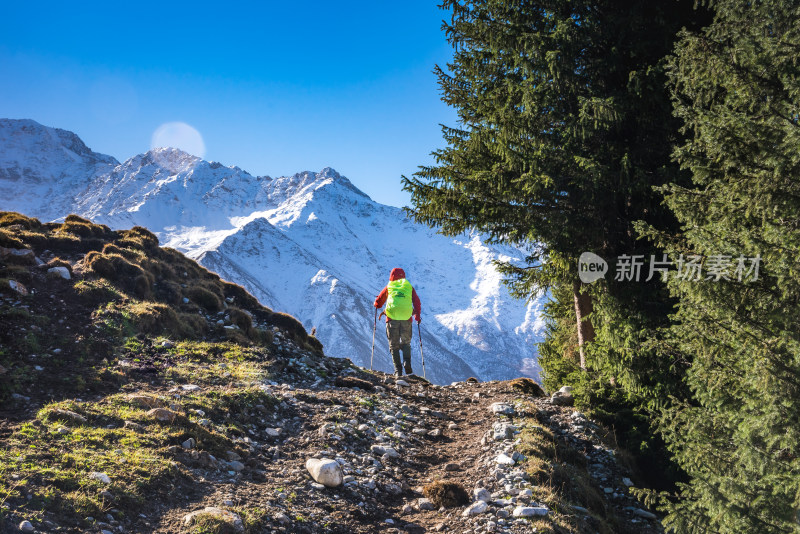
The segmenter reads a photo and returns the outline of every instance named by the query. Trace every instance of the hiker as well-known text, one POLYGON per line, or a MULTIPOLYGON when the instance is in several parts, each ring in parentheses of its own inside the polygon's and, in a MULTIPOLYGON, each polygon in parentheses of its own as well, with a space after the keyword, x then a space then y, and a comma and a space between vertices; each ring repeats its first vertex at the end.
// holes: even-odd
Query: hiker
POLYGON ((376 310, 386 304, 386 308, 380 315, 386 315, 386 331, 396 376, 402 376, 403 367, 401 367, 400 352, 402 350, 405 372, 408 376, 413 373, 411 365, 411 342, 413 333, 412 316, 419 324, 421 307, 420 299, 411 284, 405 277, 405 271, 400 268, 393 268, 390 274, 390 280, 377 297, 374 303, 376 310))

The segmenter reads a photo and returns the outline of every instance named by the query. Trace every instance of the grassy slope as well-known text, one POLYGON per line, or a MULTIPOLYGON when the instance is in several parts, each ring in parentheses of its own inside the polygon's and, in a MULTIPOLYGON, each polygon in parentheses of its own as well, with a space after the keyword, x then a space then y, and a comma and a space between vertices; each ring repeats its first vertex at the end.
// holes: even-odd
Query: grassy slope
POLYGON ((121 515, 132 512, 146 500, 181 481, 181 469, 165 451, 194 435, 201 450, 221 456, 236 450, 252 409, 267 410, 277 401, 257 387, 270 375, 270 366, 284 367, 280 349, 291 346, 295 355, 319 353, 323 347, 293 317, 264 308, 241 287, 224 281, 176 251, 158 247, 156 236, 141 228, 117 232, 72 215, 62 224, 44 224, 16 213, 0 212, 0 247, 33 251, 33 255, 1 254, 0 271, 0 413, 5 416, 0 453, 0 501, 5 511, 25 509, 30 517, 46 517, 46 511, 83 527, 85 517, 102 517, 112 509, 121 515), (159 421, 147 412, 158 405, 180 414, 172 423, 159 421), (196 384, 202 389, 174 398, 174 384, 196 384), (53 266, 65 266, 72 274, 70 281, 48 271, 53 266), (90 477, 91 472, 104 472, 114 481, 108 486, 90 477), (9 279, 23 284, 30 294, 23 296, 10 288, 9 279))

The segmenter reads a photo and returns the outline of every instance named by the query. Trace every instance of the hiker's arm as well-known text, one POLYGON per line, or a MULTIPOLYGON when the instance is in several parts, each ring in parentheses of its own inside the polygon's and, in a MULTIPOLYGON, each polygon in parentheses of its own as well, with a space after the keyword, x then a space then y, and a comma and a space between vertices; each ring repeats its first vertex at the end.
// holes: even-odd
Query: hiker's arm
POLYGON ((419 323, 421 319, 420 315, 421 311, 421 303, 416 291, 416 290, 412 288, 412 297, 413 311, 413 315, 418 323, 419 323))
POLYGON ((374 307, 377 308, 381 308, 385 303, 388 297, 388 292, 387 287, 384 287, 380 293, 377 297, 374 303, 374 307))

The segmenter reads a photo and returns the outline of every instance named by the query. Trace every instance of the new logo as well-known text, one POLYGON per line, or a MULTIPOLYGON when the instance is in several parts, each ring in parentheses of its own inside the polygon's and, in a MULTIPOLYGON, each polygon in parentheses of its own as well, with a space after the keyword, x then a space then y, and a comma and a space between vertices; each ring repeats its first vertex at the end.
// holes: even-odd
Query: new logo
POLYGON ((591 252, 583 252, 579 258, 578 263, 578 271, 580 280, 584 283, 589 284, 601 278, 603 278, 608 271, 608 264, 603 258, 591 252))

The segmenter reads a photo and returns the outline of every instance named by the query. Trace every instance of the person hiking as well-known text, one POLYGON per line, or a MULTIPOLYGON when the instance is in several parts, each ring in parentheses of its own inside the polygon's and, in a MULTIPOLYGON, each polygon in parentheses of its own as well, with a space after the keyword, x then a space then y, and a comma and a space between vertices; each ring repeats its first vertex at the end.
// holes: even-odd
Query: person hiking
POLYGON ((402 350, 405 373, 410 376, 413 372, 411 365, 411 344, 413 333, 412 317, 420 322, 421 303, 416 291, 406 277, 404 270, 400 268, 395 268, 391 270, 389 282, 382 290, 375 300, 374 306, 377 310, 386 304, 385 310, 380 315, 386 315, 386 331, 396 376, 402 376, 403 369, 400 358, 400 354, 402 350))

